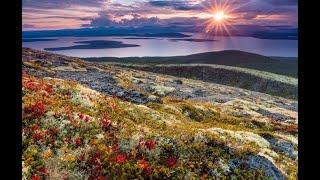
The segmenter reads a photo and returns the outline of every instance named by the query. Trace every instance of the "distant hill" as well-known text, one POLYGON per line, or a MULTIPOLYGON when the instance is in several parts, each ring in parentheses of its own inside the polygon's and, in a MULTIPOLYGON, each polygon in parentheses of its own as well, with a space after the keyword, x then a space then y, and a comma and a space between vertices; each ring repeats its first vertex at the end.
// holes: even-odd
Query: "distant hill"
POLYGON ((298 71, 298 63, 297 58, 293 58, 281 57, 269 57, 247 52, 240 51, 234 50, 224 50, 226 51, 210 52, 189 55, 185 56, 159 57, 135 57, 119 58, 111 57, 89 58, 83 58, 88 61, 103 62, 110 62, 133 63, 141 63, 170 64, 215 64, 232 66, 248 68, 253 69, 270 72, 278 74, 285 75, 293 77, 297 77, 298 71))
POLYGON ((64 37, 68 36, 77 37, 87 37, 108 36, 120 36, 143 37, 164 37, 177 38, 190 37, 190 35, 187 35, 179 32, 167 30, 148 29, 146 28, 139 29, 121 28, 107 28, 101 27, 99 28, 91 28, 71 29, 49 30, 27 31, 22 32, 22 37, 25 38, 30 38, 53 37, 64 37))
MULTIPOLYGON (((184 37, 191 37, 183 33, 199 33, 203 32, 203 26, 195 26, 181 27, 173 25, 171 26, 151 25, 153 26, 146 26, 134 27, 134 28, 126 26, 119 27, 115 26, 109 27, 82 28, 78 29, 70 29, 48 30, 22 31, 23 38, 29 38, 52 37, 63 37, 68 36, 81 37, 108 36, 121 36, 144 37, 177 37, 175 38, 184 37)), ((290 27, 274 27, 245 25, 238 25, 228 33, 221 32, 216 35, 223 36, 229 36, 230 33, 234 36, 239 36, 252 37, 262 39, 273 39, 298 40, 298 29, 290 27)))

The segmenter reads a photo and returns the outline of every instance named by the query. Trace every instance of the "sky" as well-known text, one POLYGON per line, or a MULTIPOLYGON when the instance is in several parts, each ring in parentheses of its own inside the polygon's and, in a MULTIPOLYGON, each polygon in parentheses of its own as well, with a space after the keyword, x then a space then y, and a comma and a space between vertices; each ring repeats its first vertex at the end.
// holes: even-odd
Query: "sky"
POLYGON ((232 16, 232 25, 276 26, 283 26, 297 28, 298 24, 298 0, 22 0, 22 27, 24 31, 29 30, 64 29, 74 29, 88 27, 132 27, 154 25, 164 26, 171 25, 183 27, 186 26, 196 26, 213 17, 213 13, 209 10, 217 6, 226 4, 232 16))

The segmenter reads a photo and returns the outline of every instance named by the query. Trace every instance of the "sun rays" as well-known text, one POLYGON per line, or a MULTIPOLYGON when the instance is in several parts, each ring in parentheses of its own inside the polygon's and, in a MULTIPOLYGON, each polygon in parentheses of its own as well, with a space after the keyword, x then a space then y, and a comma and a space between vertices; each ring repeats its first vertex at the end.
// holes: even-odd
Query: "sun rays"
POLYGON ((207 34, 211 34, 215 36, 218 35, 226 35, 231 36, 231 29, 234 29, 233 25, 237 18, 237 15, 236 10, 240 8, 245 5, 247 4, 245 3, 244 3, 240 5, 235 3, 235 0, 212 0, 205 4, 203 4, 203 6, 209 17, 204 23, 204 32, 207 34))
POLYGON ((222 1, 216 1, 216 0, 208 7, 206 7, 206 11, 212 15, 205 23, 205 29, 204 29, 206 33, 212 33, 215 35, 223 34, 227 34, 230 35, 230 31, 229 29, 232 23, 232 19, 234 18, 233 10, 228 0, 222 1))

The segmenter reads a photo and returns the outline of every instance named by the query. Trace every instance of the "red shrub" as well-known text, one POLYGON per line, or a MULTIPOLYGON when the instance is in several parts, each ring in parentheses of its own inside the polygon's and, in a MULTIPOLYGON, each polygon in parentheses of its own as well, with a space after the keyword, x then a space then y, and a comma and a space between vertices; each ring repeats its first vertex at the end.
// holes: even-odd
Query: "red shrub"
POLYGON ((31 180, 41 180, 41 178, 37 175, 33 175, 31 178, 31 180))
POLYGON ((89 122, 91 120, 89 116, 86 116, 84 120, 86 121, 84 122, 89 122))
POLYGON ((125 154, 118 154, 116 157, 116 162, 120 164, 124 163, 125 162, 127 158, 125 154))
POLYGON ((111 121, 107 115, 106 115, 102 118, 101 122, 101 126, 105 129, 109 127, 111 123, 111 121))
POLYGON ((43 103, 42 102, 38 102, 30 106, 25 108, 24 111, 25 113, 32 114, 30 115, 34 118, 38 118, 42 116, 46 111, 46 109, 43 103))
POLYGON ((39 169, 39 172, 44 175, 47 176, 49 173, 47 169, 43 167, 39 169))
POLYGON ((28 78, 23 80, 23 87, 30 90, 34 91, 38 91, 42 90, 49 94, 52 94, 53 93, 53 89, 52 85, 48 84, 45 83, 41 81, 39 82, 34 81, 34 80, 29 77, 28 78))
POLYGON ((104 180, 104 177, 102 176, 98 176, 97 180, 104 180))
POLYGON ((71 143, 69 142, 72 142, 70 137, 66 137, 63 139, 64 143, 69 144, 71 143))
POLYGON ((34 82, 28 82, 24 84, 24 86, 25 88, 33 91, 38 89, 39 88, 37 84, 34 82))
POLYGON ((31 130, 34 131, 38 130, 39 128, 40 127, 36 124, 34 124, 31 126, 31 130))
POLYGON ((174 167, 176 163, 176 159, 171 156, 167 159, 167 166, 170 167, 174 167))
POLYGON ((112 148, 113 151, 116 152, 119 150, 118 144, 115 144, 112 148))
POLYGON ((90 164, 99 165, 101 164, 100 158, 101 160, 101 152, 97 151, 99 152, 96 152, 93 156, 90 161, 92 163, 90 164))
POLYGON ((149 140, 145 142, 145 146, 150 150, 151 150, 155 147, 156 143, 157 142, 153 140, 149 140))
POLYGON ((85 154, 81 154, 79 157, 80 162, 81 161, 84 161, 85 159, 85 154))
POLYGON ((53 89, 52 85, 45 85, 45 88, 44 89, 47 93, 52 94, 53 93, 53 89))
POLYGON ((81 113, 79 113, 79 117, 80 119, 84 119, 84 115, 81 113))
POLYGON ((143 160, 138 160, 137 164, 139 168, 144 170, 148 168, 149 168, 149 164, 146 160, 142 159, 143 160))
POLYGON ((58 128, 52 127, 54 128, 50 128, 49 131, 50 135, 54 136, 55 135, 58 133, 58 128))
POLYGON ((80 146, 82 143, 82 139, 79 137, 75 139, 75 142, 76 146, 80 146))
POLYGON ((40 133, 36 133, 32 135, 32 137, 35 141, 39 141, 43 139, 43 135, 40 133))

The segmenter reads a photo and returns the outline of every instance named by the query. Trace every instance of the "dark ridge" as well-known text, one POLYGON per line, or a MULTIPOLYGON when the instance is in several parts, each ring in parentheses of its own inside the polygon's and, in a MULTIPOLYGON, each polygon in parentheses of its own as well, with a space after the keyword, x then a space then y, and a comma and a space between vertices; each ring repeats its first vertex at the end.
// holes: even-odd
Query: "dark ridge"
POLYGON ((122 58, 110 57, 88 58, 83 58, 88 61, 101 62, 116 62, 125 63, 160 64, 216 64, 247 68, 270 72, 278 74, 285 75, 293 77, 297 77, 298 71, 298 61, 289 58, 273 57, 262 56, 262 55, 246 52, 234 50, 224 50, 226 51, 210 52, 189 55, 185 56, 159 57, 130 57, 122 58))

